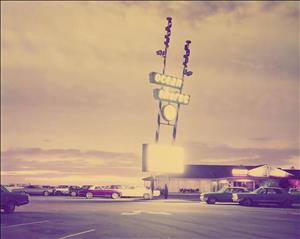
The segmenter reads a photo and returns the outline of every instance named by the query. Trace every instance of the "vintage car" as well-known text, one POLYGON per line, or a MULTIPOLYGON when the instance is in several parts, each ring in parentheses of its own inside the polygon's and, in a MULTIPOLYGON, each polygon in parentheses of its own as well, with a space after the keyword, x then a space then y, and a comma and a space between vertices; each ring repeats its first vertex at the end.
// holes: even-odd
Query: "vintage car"
POLYGON ((78 196, 78 194, 81 189, 81 187, 79 186, 70 186, 69 189, 70 195, 74 197, 77 196, 78 196))
POLYGON ((60 185, 56 187, 54 191, 54 195, 57 196, 70 195, 70 193, 69 186, 67 185, 60 185))
POLYGON ((120 192, 115 189, 110 188, 110 186, 92 186, 87 190, 86 194, 86 198, 90 199, 94 197, 109 197, 113 199, 116 199, 120 197, 121 196, 120 192))
POLYGON ((48 196, 52 194, 53 193, 53 189, 49 188, 43 188, 42 186, 36 185, 27 185, 22 188, 18 189, 14 189, 13 192, 24 192, 25 194, 32 195, 39 195, 48 196))
POLYGON ((94 185, 83 185, 77 192, 77 196, 87 197, 86 196, 87 193, 89 189, 90 188, 94 185))
POLYGON ((1 185, 1 210, 3 209, 5 213, 11 213, 15 211, 15 207, 18 206, 24 205, 29 203, 29 198, 26 194, 18 192, 12 192, 8 191, 5 187, 1 185))
POLYGON ((110 188, 115 189, 119 192, 120 192, 121 197, 142 197, 145 199, 152 199, 154 195, 155 196, 160 196, 160 191, 158 190, 154 190, 153 192, 153 196, 151 190, 143 186, 129 185, 111 185, 110 188))
POLYGON ((248 189, 243 187, 226 187, 216 192, 209 192, 201 193, 200 196, 200 201, 204 201, 205 202, 208 204, 214 204, 217 202, 232 202, 232 194, 235 193, 244 192, 248 192, 248 189))
POLYGON ((289 191, 285 189, 276 187, 261 187, 250 193, 234 193, 232 197, 233 201, 237 201, 240 205, 249 206, 260 204, 277 204, 286 207, 291 207, 293 203, 300 203, 300 195, 295 193, 289 193, 289 191))

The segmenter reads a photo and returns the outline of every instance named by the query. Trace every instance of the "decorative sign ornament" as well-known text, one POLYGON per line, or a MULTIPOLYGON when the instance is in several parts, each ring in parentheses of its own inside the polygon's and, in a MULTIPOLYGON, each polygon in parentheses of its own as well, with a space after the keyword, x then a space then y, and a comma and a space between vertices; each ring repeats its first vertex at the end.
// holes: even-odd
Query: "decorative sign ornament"
POLYGON ((150 83, 160 86, 160 88, 153 89, 153 95, 155 99, 159 101, 159 109, 157 119, 157 128, 155 138, 157 144, 159 140, 160 126, 161 124, 171 126, 173 127, 173 143, 175 142, 178 122, 180 105, 188 105, 190 101, 190 95, 185 94, 182 92, 184 83, 184 77, 192 76, 193 72, 188 70, 188 65, 190 53, 189 47, 192 41, 187 40, 184 47, 185 53, 183 56, 184 57, 183 66, 182 77, 180 78, 168 75, 165 74, 166 66, 167 54, 170 42, 171 31, 172 25, 172 18, 167 16, 167 25, 165 28, 166 32, 164 38, 164 43, 165 49, 156 51, 156 55, 163 57, 163 68, 162 73, 152 72, 149 75, 149 79, 150 83), (167 122, 165 124, 163 120, 167 122))
POLYGON ((154 98, 158 100, 164 101, 171 102, 178 104, 181 104, 188 105, 190 100, 190 96, 188 95, 182 94, 179 92, 174 92, 164 89, 154 89, 153 92, 154 98))
POLYGON ((168 104, 164 106, 163 106, 162 110, 162 114, 163 118, 167 121, 171 121, 175 119, 176 117, 177 111, 176 107, 172 106, 174 105, 168 104))
POLYGON ((172 87, 174 88, 181 89, 183 85, 183 81, 182 79, 171 76, 165 75, 159 73, 153 72, 152 71, 149 75, 150 84, 151 83, 158 84, 164 86, 172 87))

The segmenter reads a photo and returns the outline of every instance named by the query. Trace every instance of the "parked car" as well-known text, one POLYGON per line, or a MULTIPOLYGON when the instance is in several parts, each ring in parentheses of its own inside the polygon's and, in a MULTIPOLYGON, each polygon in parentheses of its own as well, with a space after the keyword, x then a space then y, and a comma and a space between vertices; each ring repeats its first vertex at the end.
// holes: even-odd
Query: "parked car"
POLYGON ((56 187, 54 191, 54 195, 56 196, 69 195, 70 195, 70 193, 69 186, 67 185, 60 185, 56 187))
POLYGON ((89 199, 95 197, 110 197, 114 199, 116 199, 120 197, 121 196, 120 192, 115 189, 110 188, 110 186, 92 186, 87 190, 86 197, 87 198, 89 199))
POLYGON ((49 196, 51 194, 52 190, 45 188, 41 187, 43 186, 35 185, 27 185, 29 186, 24 186, 24 187, 17 190, 13 190, 13 192, 23 192, 29 195, 40 195, 49 196))
POLYGON ((43 185, 42 188, 46 189, 49 193, 49 195, 54 195, 55 187, 53 186, 47 185, 43 185))
POLYGON ((289 188, 289 193, 292 194, 300 194, 300 189, 298 188, 289 188))
POLYGON ((216 192, 209 192, 201 193, 200 196, 200 201, 203 201, 207 203, 208 204, 214 204, 217 202, 232 202, 232 195, 233 193, 248 192, 248 189, 243 187, 226 187, 216 192))
POLYGON ((3 209, 5 213, 11 213, 15 211, 15 207, 18 206, 24 205, 29 203, 29 199, 28 195, 16 192, 12 192, 8 191, 5 187, 1 185, 1 210, 3 209))
POLYGON ((77 195, 80 196, 86 197, 87 191, 88 193, 89 188, 90 188, 94 185, 84 185, 78 190, 77 195))
POLYGON ((69 189, 70 195, 73 196, 73 197, 78 195, 79 191, 80 189, 81 191, 81 187, 79 186, 70 186, 69 189))
POLYGON ((152 199, 153 196, 157 196, 161 195, 159 190, 155 190, 153 191, 153 195, 152 194, 151 190, 143 186, 135 186, 123 185, 125 186, 120 185, 114 188, 119 192, 120 192, 121 197, 142 197, 145 199, 152 199))
POLYGON ((2 185, 5 186, 6 189, 11 192, 23 192, 24 185, 16 184, 11 184, 7 185, 2 185))
POLYGON ((233 201, 239 202, 240 205, 249 206, 255 205, 257 204, 266 203, 277 204, 285 207, 289 207, 294 203, 300 203, 300 194, 293 193, 289 193, 289 191, 285 189, 281 188, 273 187, 261 187, 250 193, 234 193, 232 197, 233 197, 233 201))

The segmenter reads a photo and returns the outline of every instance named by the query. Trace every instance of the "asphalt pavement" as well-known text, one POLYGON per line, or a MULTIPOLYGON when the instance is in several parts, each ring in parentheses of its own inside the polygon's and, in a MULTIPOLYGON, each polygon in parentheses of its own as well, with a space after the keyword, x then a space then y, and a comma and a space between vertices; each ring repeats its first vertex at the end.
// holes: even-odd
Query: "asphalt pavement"
POLYGON ((84 238, 88 239, 117 238, 187 238, 196 238, 249 239, 268 238, 277 239, 294 239, 300 237, 300 208, 280 208, 273 206, 245 207, 230 203, 211 205, 194 201, 180 199, 156 200, 124 199, 115 200, 109 199, 94 199, 90 200, 82 198, 60 197, 31 197, 30 204, 17 208, 15 213, 11 214, 1 213, 1 239, 47 239, 84 238))

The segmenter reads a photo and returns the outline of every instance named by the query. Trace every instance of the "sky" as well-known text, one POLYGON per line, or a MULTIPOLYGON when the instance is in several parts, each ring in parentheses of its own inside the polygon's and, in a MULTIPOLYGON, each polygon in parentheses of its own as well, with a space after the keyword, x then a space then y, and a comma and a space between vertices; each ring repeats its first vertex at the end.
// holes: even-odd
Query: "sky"
MULTIPOLYGON (((189 68, 194 74, 185 79, 183 93, 191 95, 190 105, 180 107, 176 144, 184 147, 186 164, 218 164, 251 165, 269 164, 278 167, 289 168, 293 166, 300 169, 299 141, 299 3, 295 2, 162 2, 2 2, 1 7, 1 179, 6 183, 65 184, 78 184, 140 181, 142 175, 141 169, 142 143, 154 143, 158 103, 153 97, 154 86, 149 83, 148 74, 153 71, 161 72, 163 60, 154 53, 163 48, 166 20, 169 15, 173 18, 166 70, 166 74, 181 77, 185 40, 191 40, 189 68)), ((170 128, 161 127, 161 143, 168 144, 171 137, 170 128)))

